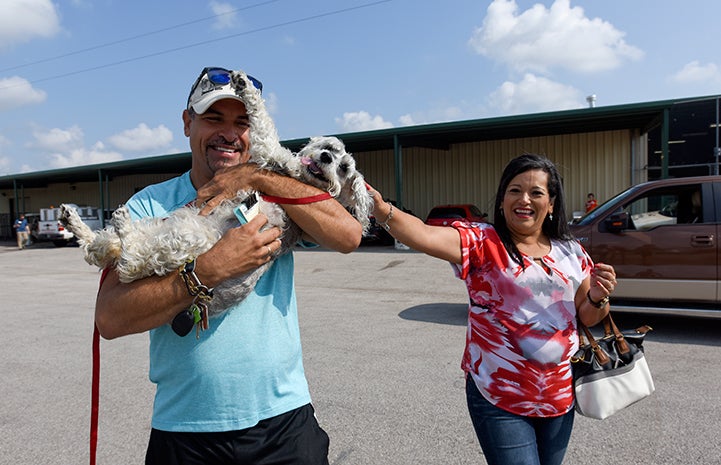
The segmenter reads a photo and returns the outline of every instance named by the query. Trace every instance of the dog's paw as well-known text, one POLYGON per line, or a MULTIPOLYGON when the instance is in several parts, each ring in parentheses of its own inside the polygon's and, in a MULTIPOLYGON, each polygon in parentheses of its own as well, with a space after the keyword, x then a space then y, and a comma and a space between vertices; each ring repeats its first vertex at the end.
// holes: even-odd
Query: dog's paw
POLYGON ((124 237, 129 231, 131 221, 132 223, 129 211, 124 204, 116 209, 113 213, 111 221, 112 224, 119 236, 124 237))

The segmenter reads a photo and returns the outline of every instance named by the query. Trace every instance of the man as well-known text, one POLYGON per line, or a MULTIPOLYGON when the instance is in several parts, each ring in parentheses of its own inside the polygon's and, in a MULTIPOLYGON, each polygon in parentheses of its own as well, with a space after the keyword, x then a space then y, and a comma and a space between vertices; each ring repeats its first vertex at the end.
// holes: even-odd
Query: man
MULTIPOLYGON (((151 431, 145 464, 207 464, 211 463, 266 464, 327 464, 328 438, 315 419, 303 368, 293 276, 293 257, 291 253, 278 257, 247 298, 232 309, 210 320, 208 329, 196 336, 179 337, 168 324, 191 305, 193 298, 180 273, 150 277, 127 284, 120 283, 116 272, 110 269, 99 290, 95 313, 96 323, 102 336, 108 339, 149 330, 150 334, 150 380, 157 384, 151 431)), ((148 187, 133 196, 126 204, 134 217, 162 216, 197 199, 197 189, 209 182, 219 170, 223 175, 213 183, 214 188, 231 192, 253 188, 270 195, 288 198, 310 197, 321 193, 318 189, 248 164, 249 127, 248 110, 232 88, 227 69, 205 68, 192 88, 183 117, 185 135, 189 138, 192 155, 192 170, 174 179, 148 187)), ((280 246, 278 228, 260 231, 267 219, 260 214, 245 225, 229 230, 212 248, 194 261, 195 284, 210 288, 269 261, 272 253, 280 246)), ((312 242, 345 253, 355 250, 361 240, 361 226, 333 199, 308 204, 283 206, 312 242)))
POLYGON ((592 193, 588 193, 587 197, 587 201, 585 203, 585 212, 587 213, 591 211, 597 207, 598 205, 597 201, 594 194, 592 193))
POLYGON ((25 214, 20 214, 18 219, 15 220, 13 227, 16 231, 17 243, 19 250, 23 250, 29 238, 29 228, 27 220, 24 215, 25 214))

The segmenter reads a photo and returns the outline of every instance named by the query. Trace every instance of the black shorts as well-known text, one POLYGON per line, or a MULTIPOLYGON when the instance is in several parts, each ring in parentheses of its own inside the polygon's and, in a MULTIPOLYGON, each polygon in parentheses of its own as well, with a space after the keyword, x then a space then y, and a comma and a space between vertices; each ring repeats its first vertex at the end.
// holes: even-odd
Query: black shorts
POLYGON ((235 431, 206 433, 169 432, 152 429, 145 461, 146 465, 218 465, 222 464, 245 465, 328 465, 329 437, 317 422, 312 405, 308 404, 302 407, 269 419, 263 420, 253 427, 235 431))

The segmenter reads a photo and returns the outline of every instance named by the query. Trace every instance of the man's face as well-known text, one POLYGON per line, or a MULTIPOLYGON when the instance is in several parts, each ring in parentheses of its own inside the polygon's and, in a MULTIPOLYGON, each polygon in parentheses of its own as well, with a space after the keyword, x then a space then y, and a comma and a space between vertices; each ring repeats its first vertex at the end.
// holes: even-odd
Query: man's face
POLYGON ((232 99, 223 99, 216 102, 203 114, 192 114, 187 110, 183 112, 184 132, 189 139, 192 153, 192 178, 197 188, 209 181, 217 170, 247 162, 249 158, 249 121, 245 106, 242 102, 232 99))

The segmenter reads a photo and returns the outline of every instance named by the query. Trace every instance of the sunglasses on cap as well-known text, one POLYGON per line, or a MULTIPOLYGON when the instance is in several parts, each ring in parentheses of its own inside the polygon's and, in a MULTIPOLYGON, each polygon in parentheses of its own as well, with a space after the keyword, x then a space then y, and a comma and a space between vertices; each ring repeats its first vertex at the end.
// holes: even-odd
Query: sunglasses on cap
MULTIPOLYGON (((231 81, 231 75, 232 71, 218 67, 205 67, 202 71, 192 86, 189 96, 188 103, 190 100, 190 96, 192 96, 203 77, 207 75, 209 81, 215 85, 228 85, 231 81)), ((263 86, 262 82, 250 75, 246 74, 247 78, 262 95, 263 86)))

